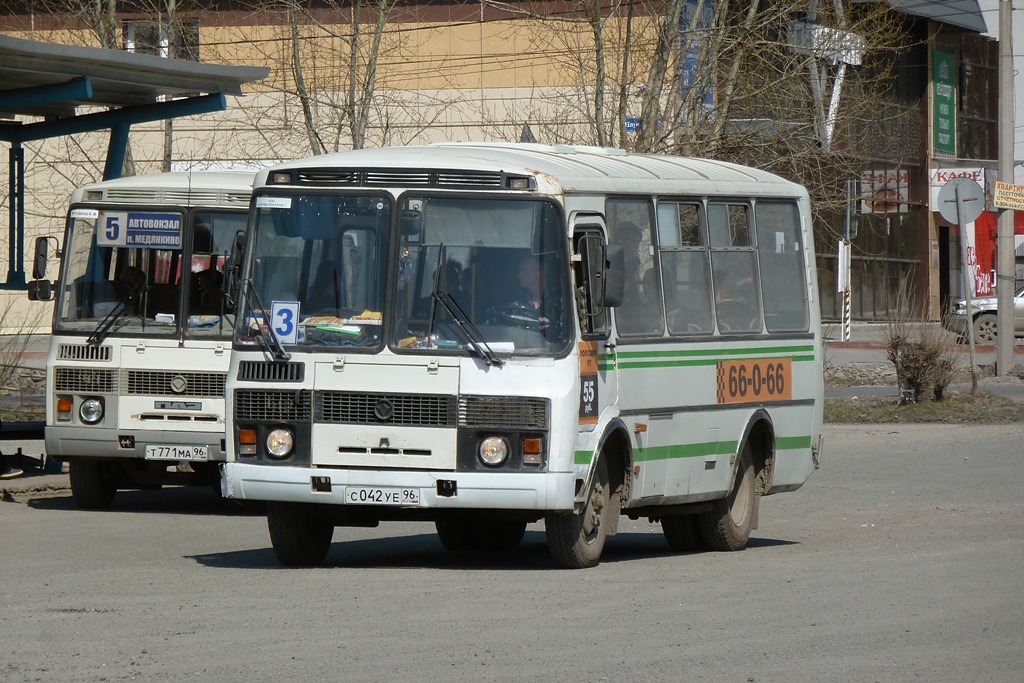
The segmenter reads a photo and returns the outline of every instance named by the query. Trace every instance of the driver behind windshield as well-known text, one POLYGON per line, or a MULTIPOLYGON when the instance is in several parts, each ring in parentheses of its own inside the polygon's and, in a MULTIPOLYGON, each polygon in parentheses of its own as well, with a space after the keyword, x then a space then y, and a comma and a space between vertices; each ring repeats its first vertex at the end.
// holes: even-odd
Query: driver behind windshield
POLYGON ((517 260, 516 271, 516 286, 503 304, 494 307, 492 317, 501 317, 505 323, 512 322, 527 328, 545 331, 558 326, 561 320, 560 305, 560 298, 546 291, 544 274, 538 255, 523 255, 517 260))

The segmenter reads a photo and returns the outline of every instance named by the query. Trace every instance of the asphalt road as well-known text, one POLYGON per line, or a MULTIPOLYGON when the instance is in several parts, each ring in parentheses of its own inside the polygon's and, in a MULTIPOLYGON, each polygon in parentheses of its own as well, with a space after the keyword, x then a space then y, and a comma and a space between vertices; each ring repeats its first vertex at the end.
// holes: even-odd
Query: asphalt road
POLYGON ((375 529, 338 529, 325 567, 287 570, 274 560, 261 511, 219 501, 206 489, 119 493, 110 512, 78 512, 67 490, 18 491, 0 506, 0 601, 3 630, 0 681, 259 681, 302 680, 371 681, 930 681, 1019 681, 1024 664, 1021 635, 1024 624, 1024 505, 1024 424, 997 426, 829 426, 823 466, 800 491, 763 500, 760 527, 743 553, 672 554, 656 525, 625 520, 597 569, 577 571, 552 569, 540 526, 531 527, 519 552, 505 555, 446 554, 429 525, 391 523, 375 529))

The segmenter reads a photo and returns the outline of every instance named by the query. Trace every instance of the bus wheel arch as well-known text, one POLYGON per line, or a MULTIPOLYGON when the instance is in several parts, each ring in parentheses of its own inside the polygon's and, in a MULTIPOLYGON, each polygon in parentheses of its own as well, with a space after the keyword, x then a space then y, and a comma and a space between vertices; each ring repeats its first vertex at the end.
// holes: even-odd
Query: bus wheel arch
MULTIPOLYGON (((755 476, 755 490, 758 496, 767 495, 771 488, 774 477, 775 461, 775 432, 774 425, 769 414, 763 409, 758 409, 751 418, 746 429, 742 442, 750 445, 751 449, 755 476)), ((755 524, 753 528, 757 528, 755 519, 755 524)))
POLYGON ((578 512, 554 512, 546 515, 545 524, 549 549, 553 559, 563 567, 576 569, 596 566, 599 562, 607 537, 616 533, 619 514, 622 508, 623 496, 628 496, 628 467, 630 456, 624 425, 620 423, 607 429, 595 454, 587 479, 582 482, 583 500, 582 509, 578 512))
POLYGON ((774 427, 766 411, 758 410, 751 418, 738 448, 729 491, 726 497, 712 502, 709 509, 698 514, 697 525, 700 538, 708 549, 720 551, 738 551, 746 547, 751 531, 758 527, 758 510, 761 496, 770 489, 774 466, 774 427))
MULTIPOLYGON (((606 460, 611 493, 617 502, 617 510, 621 510, 629 500, 633 481, 632 474, 633 461, 628 429, 621 420, 617 419, 610 424, 601 441, 598 451, 599 457, 606 460)), ((618 515, 616 515, 608 531, 609 535, 614 535, 617 531, 617 525, 618 515)))

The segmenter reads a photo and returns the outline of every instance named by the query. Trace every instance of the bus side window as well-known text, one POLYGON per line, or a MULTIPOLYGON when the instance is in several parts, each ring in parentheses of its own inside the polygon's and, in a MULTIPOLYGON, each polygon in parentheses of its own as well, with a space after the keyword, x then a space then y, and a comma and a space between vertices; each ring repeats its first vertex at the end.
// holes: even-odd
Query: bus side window
POLYGON ((669 333, 678 336, 711 333, 714 328, 711 305, 711 294, 708 256, 701 226, 701 204, 697 202, 660 201, 658 205, 658 232, 665 301, 669 333))
POLYGON ((615 317, 617 333, 622 336, 662 336, 664 328, 661 300, 657 279, 651 232, 651 204, 648 200, 625 199, 610 199, 608 203, 608 220, 611 244, 621 246, 625 253, 624 292, 623 304, 616 309, 615 317))
POLYGON ((767 329, 771 332, 802 332, 807 330, 809 322, 807 290, 804 279, 803 247, 797 205, 792 202, 779 202, 759 201, 755 207, 758 260, 762 277, 762 295, 767 329))
POLYGON ((715 309, 719 332, 761 332, 762 324, 755 251, 750 243, 750 208, 747 204, 735 203, 709 203, 708 211, 711 240, 711 268, 715 298, 715 309))

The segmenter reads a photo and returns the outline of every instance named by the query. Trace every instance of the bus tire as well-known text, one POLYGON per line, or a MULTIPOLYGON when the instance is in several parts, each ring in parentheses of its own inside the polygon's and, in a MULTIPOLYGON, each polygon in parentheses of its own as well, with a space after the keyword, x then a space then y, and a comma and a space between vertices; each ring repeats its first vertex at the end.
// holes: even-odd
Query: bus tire
POLYGON ((554 560, 563 567, 574 569, 594 567, 599 563, 609 528, 613 523, 612 516, 619 514, 612 500, 606 458, 599 457, 584 508, 580 514, 571 513, 551 513, 544 517, 549 550, 554 560))
POLYGON ((74 460, 69 463, 69 479, 73 499, 78 507, 85 510, 103 510, 109 508, 115 496, 117 489, 105 462, 91 460, 74 460))
POLYGON ((527 522, 519 520, 493 519, 478 522, 475 529, 476 542, 481 549, 491 551, 501 551, 514 550, 520 545, 525 533, 527 522))
POLYGON ((698 515, 698 528, 704 544, 710 549, 718 551, 741 551, 746 545, 752 529, 756 503, 755 472, 751 447, 747 442, 741 452, 732 489, 726 497, 713 502, 711 509, 698 515))
POLYGON ((444 519, 435 521, 435 526, 439 540, 445 549, 452 552, 459 552, 475 550, 477 546, 476 538, 473 532, 473 527, 470 521, 463 519, 444 519))
POLYGON ((700 534, 696 517, 692 514, 682 514, 662 517, 661 522, 663 533, 668 544, 673 551, 680 552, 694 552, 704 549, 700 534))
POLYGON ((313 566, 322 562, 330 547, 334 529, 333 523, 323 514, 306 505, 280 502, 267 502, 266 507, 268 527, 273 548, 279 561, 287 566, 313 566))

